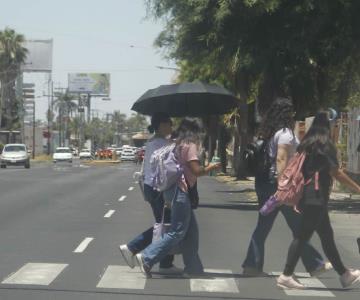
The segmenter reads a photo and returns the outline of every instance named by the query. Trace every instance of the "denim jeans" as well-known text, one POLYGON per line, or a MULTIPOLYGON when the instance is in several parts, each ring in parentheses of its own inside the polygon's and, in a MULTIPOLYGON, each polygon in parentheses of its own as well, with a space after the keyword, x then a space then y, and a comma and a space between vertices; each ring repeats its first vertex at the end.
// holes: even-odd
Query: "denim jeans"
POLYGON ((198 274, 203 273, 203 266, 198 254, 199 244, 199 234, 198 227, 195 215, 192 209, 188 194, 182 191, 177 186, 166 192, 164 196, 167 199, 172 199, 171 218, 171 228, 169 232, 165 234, 162 239, 150 245, 142 252, 143 256, 144 264, 151 268, 155 264, 166 256, 167 254, 174 246, 179 244, 182 253, 184 265, 184 272, 191 274, 198 274))
MULTIPOLYGON (((243 268, 248 267, 256 268, 260 271, 263 270, 265 250, 265 241, 271 230, 278 213, 281 212, 293 234, 294 237, 300 228, 301 215, 295 212, 292 207, 283 205, 276 209, 271 214, 264 216, 258 213, 258 219, 256 227, 252 235, 248 249, 246 258, 242 265, 243 268)), ((302 261, 307 271, 309 272, 313 271, 322 265, 324 261, 321 255, 313 246, 308 243, 307 242, 301 256, 302 261)), ((269 197, 275 193, 277 189, 276 183, 271 183, 261 180, 255 180, 255 189, 258 197, 259 207, 261 207, 269 197)))
MULTIPOLYGON (((144 187, 144 191, 145 199, 151 206, 156 223, 160 223, 162 218, 164 204, 164 200, 162 195, 151 187, 145 184, 144 187)), ((145 231, 140 234, 132 240, 127 244, 128 248, 131 252, 135 254, 140 252, 146 248, 147 246, 151 244, 153 235, 153 227, 150 227, 145 231)), ((173 255, 166 255, 160 262, 160 268, 167 268, 172 267, 173 263, 174 257, 173 255)), ((170 222, 170 215, 169 210, 166 209, 164 219, 165 222, 170 222)))

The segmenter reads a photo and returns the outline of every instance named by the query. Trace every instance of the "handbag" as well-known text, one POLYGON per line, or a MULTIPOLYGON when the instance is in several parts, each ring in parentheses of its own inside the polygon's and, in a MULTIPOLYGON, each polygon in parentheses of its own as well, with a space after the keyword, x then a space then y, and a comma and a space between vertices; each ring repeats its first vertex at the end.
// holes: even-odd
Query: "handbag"
MULTIPOLYGON (((161 223, 155 223, 153 227, 153 236, 152 241, 153 243, 161 240, 165 234, 171 230, 171 223, 164 223, 165 207, 164 205, 161 223)), ((170 250, 168 254, 173 255, 182 253, 181 252, 180 241, 180 243, 176 245, 170 250)))

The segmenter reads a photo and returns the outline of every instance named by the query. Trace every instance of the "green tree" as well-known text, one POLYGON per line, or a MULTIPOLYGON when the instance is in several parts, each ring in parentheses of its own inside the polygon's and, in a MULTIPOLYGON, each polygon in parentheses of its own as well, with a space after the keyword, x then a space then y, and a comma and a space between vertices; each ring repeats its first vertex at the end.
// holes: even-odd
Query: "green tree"
MULTIPOLYGON (((155 44, 164 49, 167 57, 175 61, 180 67, 180 80, 190 80, 200 79, 210 82, 219 82, 233 91, 240 99, 239 109, 229 119, 234 126, 235 139, 240 135, 240 140, 235 140, 235 149, 243 148, 247 142, 247 134, 251 132, 247 124, 254 122, 254 114, 246 114, 256 104, 261 115, 277 96, 289 96, 293 99, 299 117, 304 117, 321 107, 332 106, 338 109, 344 109, 349 99, 359 91, 358 79, 360 72, 359 48, 360 34, 360 20, 358 16, 360 2, 355 0, 298 0, 241 0, 237 1, 183 0, 176 1, 166 0, 146 0, 150 16, 165 19, 165 28, 159 35, 155 44)), ((236 163, 238 176, 241 168, 236 163)), ((240 157, 236 152, 234 157, 240 157)))
POLYGON ((129 132, 135 132, 144 131, 146 128, 148 124, 145 116, 137 113, 132 113, 130 117, 127 119, 126 123, 126 127, 127 127, 129 132))
POLYGON ((0 128, 12 129, 14 123, 18 122, 18 116, 19 108, 22 104, 19 99, 17 99, 15 92, 15 86, 16 78, 21 74, 20 67, 22 63, 24 63, 28 51, 23 45, 25 38, 23 35, 17 33, 12 29, 6 27, 4 31, 0 31, 0 83, 1 87, 0 96, 0 128))
POLYGON ((76 111, 77 107, 75 95, 71 94, 70 93, 66 91, 65 93, 57 93, 56 95, 57 99, 54 101, 55 109, 58 110, 58 127, 60 134, 60 139, 64 145, 65 139, 70 139, 70 134, 69 127, 68 125, 74 111, 76 111))

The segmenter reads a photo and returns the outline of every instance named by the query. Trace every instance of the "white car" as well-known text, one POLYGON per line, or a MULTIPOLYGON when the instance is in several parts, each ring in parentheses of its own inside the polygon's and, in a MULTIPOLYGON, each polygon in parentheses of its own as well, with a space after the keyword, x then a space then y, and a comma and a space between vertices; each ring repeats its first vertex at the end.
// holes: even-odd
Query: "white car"
POLYGON ((26 168, 30 168, 30 158, 28 154, 27 149, 25 144, 6 144, 3 149, 2 153, 0 157, 0 162, 1 168, 5 168, 9 165, 22 165, 26 168))
POLYGON ((53 161, 54 163, 62 161, 66 161, 67 162, 72 163, 73 157, 73 155, 71 149, 68 147, 57 147, 54 154, 53 155, 53 161))
POLYGON ((79 158, 82 159, 91 159, 92 157, 91 151, 88 149, 82 149, 79 154, 79 158))
POLYGON ((135 159, 135 155, 134 151, 130 148, 123 148, 122 152, 121 153, 121 161, 134 161, 135 159))

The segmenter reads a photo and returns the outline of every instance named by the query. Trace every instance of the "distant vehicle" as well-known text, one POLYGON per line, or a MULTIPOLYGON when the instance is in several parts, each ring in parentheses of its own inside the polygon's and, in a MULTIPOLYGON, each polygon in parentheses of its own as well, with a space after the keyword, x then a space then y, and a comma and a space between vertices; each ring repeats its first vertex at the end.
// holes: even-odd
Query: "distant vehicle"
POLYGON ((82 159, 91 159, 92 157, 91 151, 88 149, 82 149, 79 154, 79 158, 82 159))
POLYGON ((26 168, 30 168, 30 158, 25 144, 6 144, 3 149, 2 153, 0 157, 0 164, 1 168, 5 168, 9 165, 22 165, 26 168))
POLYGON ((121 155, 121 160, 124 161, 135 161, 135 155, 134 151, 130 148, 123 148, 121 155))
POLYGON ((62 161, 66 161, 70 163, 72 163, 73 155, 71 149, 68 147, 57 147, 54 154, 53 155, 53 162, 56 163, 62 161))

